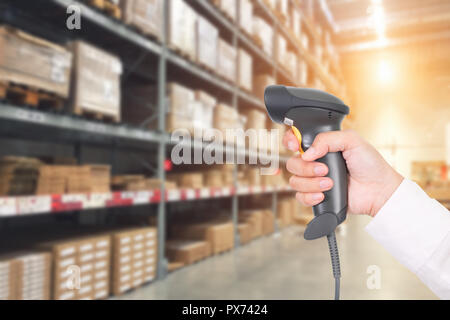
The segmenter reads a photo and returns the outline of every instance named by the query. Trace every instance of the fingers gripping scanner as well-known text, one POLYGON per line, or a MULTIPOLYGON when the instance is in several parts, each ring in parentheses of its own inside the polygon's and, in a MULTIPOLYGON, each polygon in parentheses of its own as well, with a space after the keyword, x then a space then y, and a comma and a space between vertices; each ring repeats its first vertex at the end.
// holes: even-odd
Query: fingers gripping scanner
MULTIPOLYGON (((283 123, 290 126, 299 141, 300 152, 306 151, 312 144, 317 134, 323 132, 340 130, 341 124, 344 118, 349 112, 349 108, 338 98, 320 90, 273 85, 266 88, 264 97, 269 116, 274 122, 283 123)), ((326 164, 329 169, 328 175, 334 182, 333 188, 325 193, 325 198, 321 203, 313 207, 314 219, 307 225, 304 235, 305 240, 310 240, 327 236, 332 262, 334 276, 336 281, 335 298, 339 300, 340 270, 339 259, 335 234, 336 227, 346 219, 348 187, 347 182, 347 169, 341 152, 329 153, 317 161, 326 164)))

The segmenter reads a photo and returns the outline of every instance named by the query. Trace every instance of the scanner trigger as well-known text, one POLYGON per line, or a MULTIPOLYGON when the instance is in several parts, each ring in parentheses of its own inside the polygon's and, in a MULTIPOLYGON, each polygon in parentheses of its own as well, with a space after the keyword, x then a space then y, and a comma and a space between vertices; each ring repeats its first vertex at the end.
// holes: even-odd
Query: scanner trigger
POLYGON ((299 145, 299 151, 302 155, 304 152, 304 151, 302 147, 302 136, 299 130, 295 126, 291 126, 291 128, 294 134, 298 141, 299 145))

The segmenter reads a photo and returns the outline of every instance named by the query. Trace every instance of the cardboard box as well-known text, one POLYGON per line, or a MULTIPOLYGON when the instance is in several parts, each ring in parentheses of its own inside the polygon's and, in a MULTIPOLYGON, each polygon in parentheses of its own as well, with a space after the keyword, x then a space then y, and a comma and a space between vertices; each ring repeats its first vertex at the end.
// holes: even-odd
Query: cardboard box
POLYGON ((247 90, 251 92, 253 88, 253 60, 250 54, 248 54, 244 49, 239 49, 238 52, 238 85, 242 88, 247 90))
POLYGON ((202 173, 181 173, 183 174, 178 174, 174 177, 176 181, 178 186, 181 188, 187 188, 200 189, 204 187, 203 181, 203 177, 202 173))
POLYGON ((271 234, 275 231, 275 227, 274 225, 275 221, 275 217, 272 211, 270 210, 264 210, 262 214, 262 233, 263 235, 267 235, 271 234))
POLYGON ((197 62, 202 65, 216 72, 217 65, 218 43, 218 36, 219 32, 217 28, 205 18, 199 15, 197 18, 196 30, 197 52, 197 62))
POLYGON ((226 79, 232 82, 236 82, 236 74, 237 56, 237 52, 235 48, 227 42, 225 40, 219 39, 218 46, 218 59, 217 70, 219 74, 226 79))
POLYGON ((249 0, 240 0, 239 11, 239 25, 247 34, 251 35, 253 32, 253 25, 252 27, 253 19, 253 3, 249 0))
POLYGON ((292 202, 290 199, 283 199, 278 202, 277 211, 277 216, 280 220, 281 225, 280 226, 281 228, 286 227, 292 224, 292 217, 293 213, 292 202))
POLYGON ((261 42, 263 50, 263 51, 271 57, 273 56, 273 39, 274 33, 273 29, 269 23, 268 23, 262 18, 255 16, 254 15, 253 22, 253 35, 257 37, 261 42))
POLYGON ((15 299, 20 300, 50 300, 51 269, 51 254, 46 252, 31 252, 29 253, 20 254, 14 257, 16 272, 15 270, 16 278, 15 299))
POLYGON ((123 15, 123 21, 127 24, 134 26, 143 33, 156 37, 157 39, 161 39, 162 36, 164 0, 120 0, 120 3, 123 15))
POLYGON ((112 283, 111 290, 114 295, 119 295, 131 289, 139 286, 154 279, 156 274, 157 258, 157 233, 156 228, 148 227, 144 228, 134 228, 112 233, 113 250, 112 251, 112 283))
POLYGON ((170 0, 169 4, 168 43, 171 48, 181 51, 188 56, 191 60, 195 61, 197 54, 197 45, 196 32, 197 14, 184 0, 170 0))
POLYGON ((38 159, 21 157, 4 157, 0 159, 0 195, 30 195, 35 193, 40 168, 42 164, 38 159))
POLYGON ((248 223, 239 223, 238 226, 238 228, 240 243, 243 245, 249 242, 253 239, 253 233, 252 226, 248 223))
POLYGON ((69 94, 70 75, 72 66, 72 54, 64 48, 14 28, 6 27, 0 27, 0 81, 19 84, 53 93, 62 98, 67 98, 69 94))
POLYGON ((261 186, 262 182, 261 181, 261 176, 260 169, 256 167, 246 167, 244 170, 245 174, 245 178, 246 180, 250 186, 261 186))
POLYGON ((184 265, 191 264, 195 262, 203 259, 211 255, 211 249, 209 243, 205 241, 179 240, 170 240, 166 242, 166 254, 169 261, 183 263, 184 265))
POLYGON ((305 61, 301 60, 303 61, 299 61, 298 66, 298 74, 297 72, 298 78, 298 82, 303 85, 306 85, 308 82, 308 67, 305 61))
POLYGON ((298 10, 294 7, 295 8, 291 8, 290 12, 291 16, 291 28, 293 31, 295 36, 299 39, 301 38, 302 30, 301 26, 302 24, 302 17, 300 11, 298 10))
POLYGON ((110 282, 109 278, 110 260, 111 241, 109 235, 97 235, 91 236, 65 239, 39 244, 38 248, 47 250, 51 250, 53 256, 52 267, 52 298, 56 300, 67 300, 96 299, 96 297, 104 297, 104 291, 109 289, 110 282), (103 286, 98 286, 95 289, 95 283, 106 281, 103 286))
POLYGON ((213 119, 214 109, 217 103, 217 99, 205 92, 200 90, 196 90, 195 93, 196 106, 192 115, 193 121, 193 125, 194 129, 208 130, 213 128, 213 119))
POLYGON ((263 100, 264 98, 264 93, 267 86, 276 84, 275 83, 275 79, 271 76, 267 74, 259 74, 254 77, 254 83, 253 87, 254 89, 254 94, 259 98, 263 100))
POLYGON ((172 230, 172 234, 176 235, 178 239, 197 240, 207 241, 210 245, 212 254, 220 253, 232 249, 234 246, 234 230, 232 222, 225 221, 212 221, 208 222, 204 222, 192 224, 175 225, 172 230))
POLYGON ((81 41, 74 41, 70 45, 74 58, 74 64, 72 80, 71 99, 71 107, 73 112, 77 114, 81 114, 88 112, 110 117, 119 122, 121 118, 121 84, 122 64, 119 58, 86 43, 81 41))
POLYGON ((239 221, 242 222, 247 223, 251 226, 252 232, 252 239, 254 239, 263 235, 263 211, 261 210, 244 210, 239 212, 239 221))
POLYGON ((16 264, 17 262, 10 257, 0 257, 0 300, 16 300, 16 292, 17 282, 16 269, 17 271, 16 264))
POLYGON ((278 63, 282 66, 287 69, 288 67, 286 62, 287 56, 287 40, 281 35, 277 35, 277 54, 276 58, 278 63))

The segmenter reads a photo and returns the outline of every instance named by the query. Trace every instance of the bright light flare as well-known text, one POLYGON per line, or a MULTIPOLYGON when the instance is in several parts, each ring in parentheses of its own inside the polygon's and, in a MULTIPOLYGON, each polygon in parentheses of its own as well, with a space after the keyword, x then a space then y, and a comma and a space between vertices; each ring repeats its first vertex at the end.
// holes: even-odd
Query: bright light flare
POLYGON ((384 60, 380 60, 378 64, 377 69, 377 76, 379 83, 386 85, 392 84, 395 79, 395 73, 393 68, 391 64, 384 60))

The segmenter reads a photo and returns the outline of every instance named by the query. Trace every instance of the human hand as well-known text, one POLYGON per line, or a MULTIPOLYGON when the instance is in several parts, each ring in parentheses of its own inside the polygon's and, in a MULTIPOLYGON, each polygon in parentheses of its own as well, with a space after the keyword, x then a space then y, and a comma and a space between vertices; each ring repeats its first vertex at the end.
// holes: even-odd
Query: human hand
MULTIPOLYGON (((352 214, 365 214, 374 217, 384 204, 391 196, 403 180, 402 176, 393 169, 384 159, 377 150, 352 130, 319 133, 310 148, 302 155, 295 156, 287 161, 287 170, 293 174, 289 182, 292 188, 297 191, 296 197, 303 205, 310 206, 319 204, 324 198, 323 192, 329 190, 334 186, 331 178, 326 177, 329 168, 324 164, 315 161, 330 152, 342 152, 349 172, 348 183, 348 212, 352 214)), ((298 151, 300 145, 290 129, 283 138, 283 143, 290 151, 298 151)))

